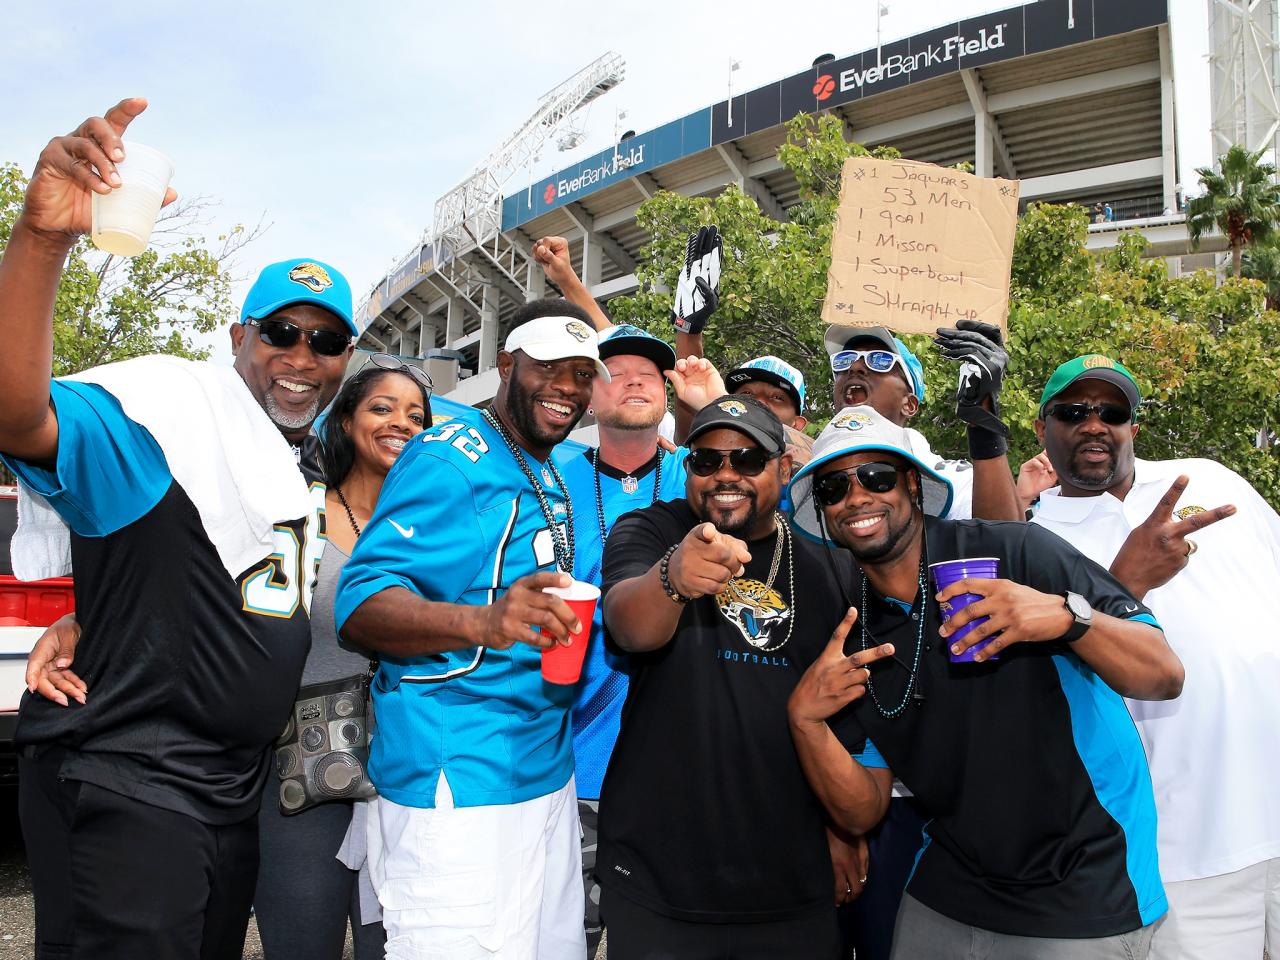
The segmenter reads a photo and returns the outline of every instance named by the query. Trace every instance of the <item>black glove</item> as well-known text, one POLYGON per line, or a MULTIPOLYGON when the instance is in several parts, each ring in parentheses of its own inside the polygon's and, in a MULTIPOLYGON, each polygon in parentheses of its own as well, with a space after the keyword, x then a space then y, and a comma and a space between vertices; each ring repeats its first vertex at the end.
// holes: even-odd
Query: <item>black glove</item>
POLYGON ((1004 348, 1002 334, 997 326, 965 318, 957 322, 957 328, 938 328, 935 343, 943 357, 961 362, 956 399, 957 416, 969 426, 970 453, 973 459, 989 459, 1006 454, 1009 431, 999 416, 999 393, 1009 358, 1004 348), (991 410, 986 409, 982 403, 989 397, 991 401, 991 410))
POLYGON ((672 313, 672 319, 678 333, 700 334, 719 303, 718 292, 721 272, 722 240, 715 225, 701 227, 688 237, 685 264, 679 275, 672 313))

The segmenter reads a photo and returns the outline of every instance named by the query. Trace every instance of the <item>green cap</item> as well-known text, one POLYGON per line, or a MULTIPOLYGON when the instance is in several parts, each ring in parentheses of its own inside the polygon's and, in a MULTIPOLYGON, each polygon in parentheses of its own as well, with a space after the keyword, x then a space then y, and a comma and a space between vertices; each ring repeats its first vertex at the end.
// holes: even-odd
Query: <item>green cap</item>
POLYGON ((1115 385, 1123 392, 1135 415, 1141 401, 1141 394, 1134 375, 1128 369, 1118 362, 1100 354, 1088 354, 1063 363, 1054 372, 1045 386, 1040 401, 1039 413, 1042 419, 1047 404, 1077 381, 1084 379, 1098 379, 1115 385))

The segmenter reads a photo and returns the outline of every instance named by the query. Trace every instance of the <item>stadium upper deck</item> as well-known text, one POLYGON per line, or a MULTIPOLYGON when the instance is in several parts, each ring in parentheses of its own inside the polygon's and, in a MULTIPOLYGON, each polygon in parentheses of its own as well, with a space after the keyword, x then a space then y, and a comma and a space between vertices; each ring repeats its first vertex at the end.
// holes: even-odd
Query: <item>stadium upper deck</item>
POLYGON ((775 156, 786 135, 785 122, 798 113, 828 112, 843 120, 848 137, 868 145, 891 144, 909 158, 946 165, 970 160, 979 174, 1020 178, 1023 199, 1110 204, 1117 222, 1095 226, 1090 246, 1107 245, 1126 227, 1141 223, 1157 254, 1186 253, 1186 232, 1178 211, 1173 72, 1166 0, 1042 0, 943 26, 875 49, 820 63, 768 85, 670 121, 503 198, 500 233, 435 257, 430 244, 414 251, 373 290, 366 308, 369 325, 360 345, 419 357, 446 350, 469 377, 452 386, 452 360, 433 363, 443 391, 466 403, 483 403, 496 387, 495 355, 510 314, 522 301, 546 292, 539 268, 528 260, 534 239, 556 233, 573 239, 575 265, 599 300, 634 290, 636 259, 647 238, 634 219, 639 204, 662 188, 691 196, 712 195, 736 183, 774 219, 783 220, 798 198, 798 184, 775 156))

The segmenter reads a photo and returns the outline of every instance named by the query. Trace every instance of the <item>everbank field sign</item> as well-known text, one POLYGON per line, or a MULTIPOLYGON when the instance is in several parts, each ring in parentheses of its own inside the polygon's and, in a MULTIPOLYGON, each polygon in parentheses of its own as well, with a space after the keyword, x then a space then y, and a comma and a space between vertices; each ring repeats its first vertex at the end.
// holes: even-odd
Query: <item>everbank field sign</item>
POLYGON ((560 177, 548 184, 544 192, 546 202, 551 203, 569 198, 580 192, 620 173, 642 165, 645 161, 645 145, 641 143, 625 149, 621 148, 602 162, 583 170, 578 171, 571 177, 560 177))
POLYGON ((843 70, 839 75, 839 88, 842 93, 857 88, 867 88, 886 80, 950 63, 963 56, 968 57, 1005 47, 1005 35, 1009 25, 1006 21, 991 28, 980 27, 976 36, 970 37, 958 33, 937 44, 931 44, 921 51, 910 54, 895 53, 881 59, 879 63, 862 69, 854 68, 843 70))

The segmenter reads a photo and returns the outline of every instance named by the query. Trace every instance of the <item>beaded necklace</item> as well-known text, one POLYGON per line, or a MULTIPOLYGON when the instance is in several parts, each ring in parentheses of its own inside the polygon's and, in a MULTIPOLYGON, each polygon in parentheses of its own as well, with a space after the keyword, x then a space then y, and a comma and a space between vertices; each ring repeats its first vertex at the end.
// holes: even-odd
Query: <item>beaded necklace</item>
MULTIPOLYGON (((876 710, 884 719, 893 719, 899 716, 906 710, 918 681, 918 673, 923 647, 923 635, 927 609, 926 578, 926 559, 922 550, 918 578, 918 594, 921 608, 919 614, 916 644, 908 681, 901 702, 895 707, 887 711, 882 704, 873 686, 872 679, 869 675, 865 686, 876 710)), ((859 609, 862 614, 859 619, 861 624, 861 649, 865 651, 869 649, 868 634, 866 625, 867 597, 868 580, 864 572, 861 577, 861 604, 859 609)), ((911 608, 914 613, 915 606, 914 601, 911 608)))
POLYGON ((340 486, 335 485, 335 492, 341 504, 345 510, 351 526, 357 538, 361 535, 361 530, 354 517, 353 513, 342 492, 340 486))
MULTIPOLYGON (((602 544, 607 538, 607 529, 603 504, 599 466, 600 462, 599 449, 595 447, 592 451, 592 457, 597 515, 602 544)), ((651 504, 657 501, 660 489, 662 465, 665 453, 659 448, 657 453, 658 459, 655 469, 655 474, 651 504)))
POLYGON ((555 482, 565 496, 566 515, 563 534, 542 486, 529 466, 523 450, 515 442, 505 427, 490 410, 483 410, 484 418, 500 437, 509 449, 522 472, 532 487, 552 538, 554 556, 561 571, 572 573, 574 561, 574 535, 572 503, 569 498, 567 487, 553 459, 549 457, 547 463, 555 482))

